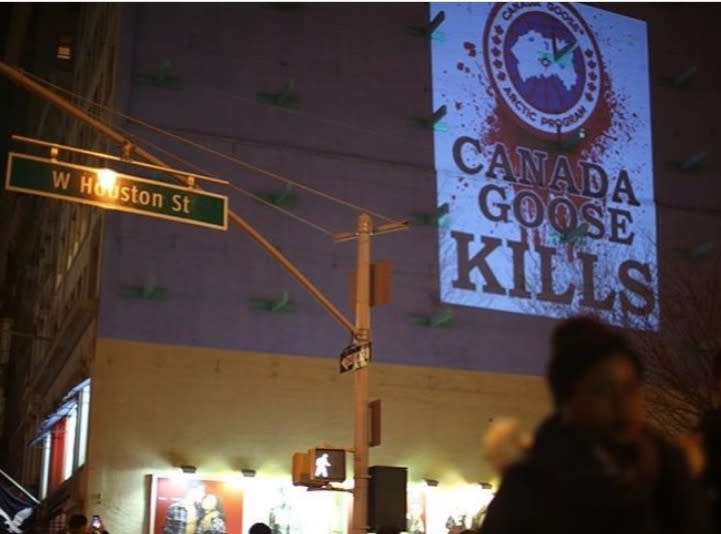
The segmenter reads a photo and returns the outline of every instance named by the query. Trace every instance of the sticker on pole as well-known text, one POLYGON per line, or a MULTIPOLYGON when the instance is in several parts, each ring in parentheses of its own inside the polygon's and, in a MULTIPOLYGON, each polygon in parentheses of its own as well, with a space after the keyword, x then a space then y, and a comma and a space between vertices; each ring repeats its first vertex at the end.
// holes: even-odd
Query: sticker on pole
POLYGON ((361 345, 351 344, 343 350, 339 357, 339 366, 341 374, 347 372, 357 370, 367 366, 371 359, 371 343, 367 343, 361 345))

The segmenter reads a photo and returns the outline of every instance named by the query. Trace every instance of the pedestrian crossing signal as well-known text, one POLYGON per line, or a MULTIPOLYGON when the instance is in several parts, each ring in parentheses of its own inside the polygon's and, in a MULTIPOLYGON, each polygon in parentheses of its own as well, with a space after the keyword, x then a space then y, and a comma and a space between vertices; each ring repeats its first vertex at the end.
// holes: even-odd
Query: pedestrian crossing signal
POLYGON ((311 485, 310 476, 310 457, 308 452, 297 452, 293 454, 292 477, 293 485, 298 486, 307 486, 311 485))
POLYGON ((346 477, 346 451, 342 449, 322 448, 315 448, 305 452, 296 452, 293 456, 292 478, 294 486, 320 487, 332 482, 343 482, 346 477))
POLYGON ((330 482, 343 482, 346 477, 346 454, 344 449, 314 448, 309 451, 311 481, 327 483, 330 482))

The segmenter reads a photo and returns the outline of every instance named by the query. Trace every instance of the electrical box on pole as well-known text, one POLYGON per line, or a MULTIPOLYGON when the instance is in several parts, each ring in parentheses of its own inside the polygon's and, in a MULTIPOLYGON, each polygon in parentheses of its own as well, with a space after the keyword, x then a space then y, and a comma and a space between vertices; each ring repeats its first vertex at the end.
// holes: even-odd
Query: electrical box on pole
POLYGON ((379 398, 369 403, 369 421, 370 425, 369 434, 369 447, 373 447, 381 445, 381 431, 382 409, 382 402, 379 398))
MULTIPOLYGON (((378 306, 390 303, 391 297, 392 263, 390 260, 381 260, 370 265, 370 306, 378 306)), ((355 310, 357 289, 356 291, 357 269, 351 273, 351 307, 355 310)))

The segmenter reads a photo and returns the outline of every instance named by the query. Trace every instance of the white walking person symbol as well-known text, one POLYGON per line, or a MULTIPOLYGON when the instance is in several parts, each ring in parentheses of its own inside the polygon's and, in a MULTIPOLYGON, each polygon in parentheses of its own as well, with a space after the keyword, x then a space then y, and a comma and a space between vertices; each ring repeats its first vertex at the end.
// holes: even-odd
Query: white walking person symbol
POLYGON ((314 476, 318 478, 328 478, 328 467, 331 467, 331 463, 329 462, 327 453, 323 453, 321 456, 316 459, 315 463, 316 467, 314 476))

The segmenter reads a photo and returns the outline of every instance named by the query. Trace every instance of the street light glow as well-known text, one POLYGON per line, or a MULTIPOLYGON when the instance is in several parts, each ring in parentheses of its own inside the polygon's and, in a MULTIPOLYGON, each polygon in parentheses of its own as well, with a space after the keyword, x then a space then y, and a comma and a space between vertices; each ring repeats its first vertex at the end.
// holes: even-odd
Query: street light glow
POLYGON ((97 173, 98 181, 101 186, 105 189, 112 189, 114 186, 117 178, 117 174, 114 170, 110 169, 100 169, 97 173))

